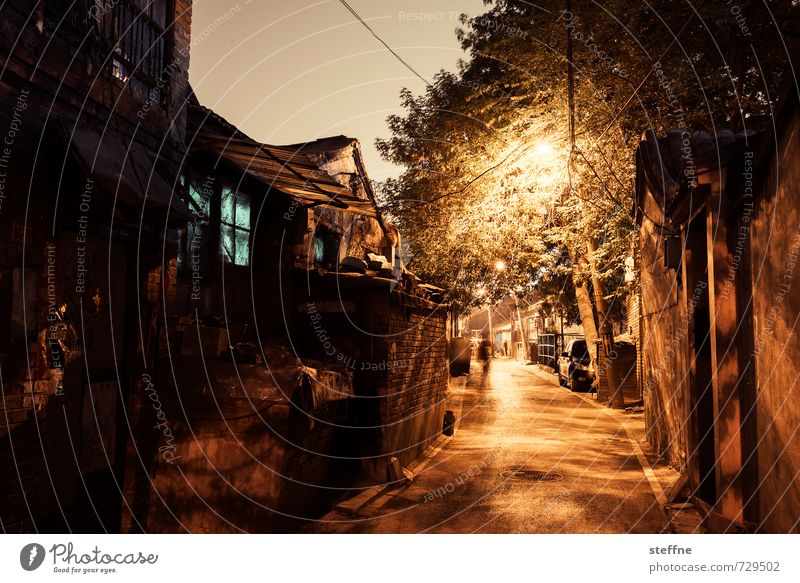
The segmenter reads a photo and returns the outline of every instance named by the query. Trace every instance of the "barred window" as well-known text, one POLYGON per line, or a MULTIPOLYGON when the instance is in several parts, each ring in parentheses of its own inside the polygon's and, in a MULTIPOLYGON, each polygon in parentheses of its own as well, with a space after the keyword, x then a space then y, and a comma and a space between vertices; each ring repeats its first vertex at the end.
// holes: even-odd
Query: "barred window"
POLYGON ((169 45, 168 41, 172 31, 165 31, 168 25, 171 2, 167 0, 96 0, 90 13, 96 23, 100 36, 109 46, 112 52, 111 65, 113 75, 122 81, 129 82, 139 91, 148 95, 154 90, 162 96, 167 89, 170 72, 167 65, 169 45))

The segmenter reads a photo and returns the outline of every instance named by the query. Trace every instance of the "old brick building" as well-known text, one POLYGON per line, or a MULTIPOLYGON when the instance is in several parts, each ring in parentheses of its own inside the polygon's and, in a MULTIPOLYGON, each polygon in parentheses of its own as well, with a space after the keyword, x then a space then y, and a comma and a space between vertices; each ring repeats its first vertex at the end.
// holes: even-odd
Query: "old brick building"
POLYGON ((101 6, 97 3, 48 0, 41 2, 6 1, 0 26, 0 129, 5 139, 2 161, 2 205, 0 209, 0 362, 3 389, 0 464, 2 475, 0 517, 4 532, 119 529, 125 454, 130 438, 124 415, 149 360, 158 308, 171 288, 170 267, 174 267, 173 241, 187 213, 175 188, 183 153, 191 2, 124 0, 101 6))
POLYGON ((285 147, 257 143, 211 111, 194 102, 188 110, 192 146, 184 170, 194 217, 181 238, 177 290, 160 351, 161 405, 168 421, 174 448, 168 457, 155 456, 146 503, 137 509, 137 521, 149 532, 262 532, 291 530, 320 514, 353 481, 384 482, 387 462, 393 456, 407 462, 417 457, 442 429, 448 378, 446 310, 441 297, 403 271, 398 251, 399 235, 378 213, 357 140, 341 137, 285 147), (249 236, 224 238, 232 226, 249 236))
POLYGON ((422 285, 402 268, 399 233, 381 218, 357 140, 342 136, 282 147, 258 143, 197 102, 188 84, 191 3, 185 0, 94 2, 49 0, 39 3, 7 2, 0 28, 0 131, 5 139, 0 158, 0 284, 0 352, 0 502, 0 527, 3 531, 220 532, 292 530, 298 519, 315 517, 354 480, 384 481, 386 463, 393 455, 408 463, 441 431, 447 384, 446 307, 438 290, 422 285))

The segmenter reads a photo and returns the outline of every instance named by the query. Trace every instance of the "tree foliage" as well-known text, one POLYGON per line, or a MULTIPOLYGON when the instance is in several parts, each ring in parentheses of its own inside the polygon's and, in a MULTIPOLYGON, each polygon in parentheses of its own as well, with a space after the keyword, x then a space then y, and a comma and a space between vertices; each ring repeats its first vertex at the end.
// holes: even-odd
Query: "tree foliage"
POLYGON ((797 9, 791 0, 716 2, 669 0, 648 4, 619 0, 603 2, 573 0, 569 13, 560 1, 529 2, 498 0, 478 17, 462 16, 458 37, 467 55, 456 73, 440 72, 424 94, 400 93, 405 115, 389 117, 390 138, 376 142, 383 157, 406 168, 400 178, 382 184, 382 204, 405 235, 410 267, 424 278, 451 289, 453 302, 465 307, 477 301, 476 290, 484 289, 501 296, 510 289, 558 301, 574 275, 588 277, 572 267, 587 253, 587 239, 595 242, 597 274, 607 285, 611 299, 624 292, 621 274, 631 246, 634 169, 633 154, 644 130, 662 133, 674 126, 691 131, 758 130, 791 72, 789 56, 797 49, 797 9), (567 69, 565 56, 567 34, 573 38, 575 81, 576 150, 570 154, 568 135, 567 69), (493 268, 496 260, 503 259, 509 268, 499 275, 493 268))

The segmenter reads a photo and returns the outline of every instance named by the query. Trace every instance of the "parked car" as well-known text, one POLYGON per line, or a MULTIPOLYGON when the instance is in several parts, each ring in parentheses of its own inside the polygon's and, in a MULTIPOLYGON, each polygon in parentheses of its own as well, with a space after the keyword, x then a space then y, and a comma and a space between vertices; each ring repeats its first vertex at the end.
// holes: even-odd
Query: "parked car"
POLYGON ((573 391, 582 389, 586 390, 590 389, 594 380, 594 374, 591 368, 591 360, 585 339, 574 339, 568 343, 564 352, 562 352, 558 360, 558 370, 559 384, 562 386, 567 386, 573 391))

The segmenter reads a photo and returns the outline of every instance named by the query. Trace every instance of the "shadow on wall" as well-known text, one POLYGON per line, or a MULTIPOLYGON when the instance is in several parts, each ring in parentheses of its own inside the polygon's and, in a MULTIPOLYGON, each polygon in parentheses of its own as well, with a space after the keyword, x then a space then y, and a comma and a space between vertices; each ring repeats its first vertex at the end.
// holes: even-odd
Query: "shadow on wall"
POLYGON ((325 370, 294 366, 267 370, 263 365, 245 365, 222 361, 205 361, 213 390, 208 392, 204 372, 178 364, 180 395, 170 387, 159 398, 169 429, 169 444, 166 435, 160 435, 155 468, 146 516, 137 517, 151 532, 236 533, 295 532, 307 521, 322 515, 354 479, 360 464, 348 460, 352 443, 347 430, 348 411, 352 397, 352 384, 348 375, 325 370))
POLYGON ((120 532, 121 478, 114 413, 96 419, 92 412, 91 394, 98 411, 116 396, 116 383, 96 383, 92 392, 82 386, 80 371, 68 369, 63 374, 50 380, 7 383, 3 385, 3 416, 7 421, 4 434, 0 434, 0 517, 0 524, 5 533, 68 533, 120 532))

